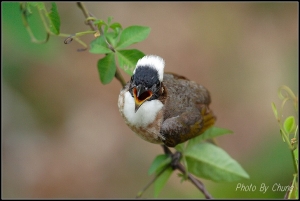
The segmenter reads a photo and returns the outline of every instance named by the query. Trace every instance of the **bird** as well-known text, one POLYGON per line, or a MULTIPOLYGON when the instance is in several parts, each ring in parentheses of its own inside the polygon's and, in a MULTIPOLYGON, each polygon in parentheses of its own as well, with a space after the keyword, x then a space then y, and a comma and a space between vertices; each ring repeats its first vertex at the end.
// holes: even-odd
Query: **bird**
POLYGON ((168 147, 174 147, 177 145, 202 134, 206 130, 215 124, 216 118, 209 106, 211 99, 209 91, 203 86, 180 75, 174 73, 164 72, 165 64, 164 59, 156 55, 146 55, 137 61, 136 65, 131 78, 121 90, 118 99, 118 107, 121 115, 130 129, 143 139, 151 143, 165 145, 168 147))

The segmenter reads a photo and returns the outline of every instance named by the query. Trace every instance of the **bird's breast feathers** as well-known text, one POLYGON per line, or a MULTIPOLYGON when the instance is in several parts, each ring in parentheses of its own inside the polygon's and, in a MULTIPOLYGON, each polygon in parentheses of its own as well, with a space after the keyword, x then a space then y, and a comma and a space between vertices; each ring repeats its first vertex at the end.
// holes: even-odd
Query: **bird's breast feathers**
POLYGON ((160 133, 160 129, 163 119, 163 103, 159 100, 146 101, 138 110, 139 111, 135 112, 135 103, 134 99, 128 90, 124 90, 120 93, 118 102, 119 106, 120 113, 122 114, 125 119, 127 125, 137 134, 142 138, 147 141, 154 143, 161 143, 164 138, 160 133))

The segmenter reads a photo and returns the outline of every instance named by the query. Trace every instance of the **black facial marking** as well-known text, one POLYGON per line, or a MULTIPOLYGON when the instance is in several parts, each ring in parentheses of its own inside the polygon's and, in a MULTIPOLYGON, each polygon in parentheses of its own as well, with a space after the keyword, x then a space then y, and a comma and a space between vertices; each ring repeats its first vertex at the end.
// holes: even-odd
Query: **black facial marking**
MULTIPOLYGON (((131 82, 129 90, 133 98, 133 88, 138 86, 141 85, 145 87, 147 89, 145 90, 150 90, 152 91, 152 95, 150 99, 148 99, 148 101, 156 99, 159 97, 159 90, 161 86, 161 82, 159 80, 159 75, 157 70, 151 67, 147 66, 141 66, 136 69, 135 73, 131 78, 131 82)), ((143 97, 139 97, 139 98, 143 100, 143 97)), ((147 94, 146 91, 145 94, 147 94)))
POLYGON ((159 79, 158 71, 155 69, 151 67, 147 66, 141 66, 137 68, 134 75, 134 79, 135 85, 139 85, 140 84, 150 89, 152 86, 160 82, 159 79))

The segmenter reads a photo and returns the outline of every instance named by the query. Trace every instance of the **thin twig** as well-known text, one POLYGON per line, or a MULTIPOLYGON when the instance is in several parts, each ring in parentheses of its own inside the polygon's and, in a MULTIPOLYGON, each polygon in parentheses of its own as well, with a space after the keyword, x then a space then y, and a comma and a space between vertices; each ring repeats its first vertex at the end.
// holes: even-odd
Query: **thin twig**
MULTIPOLYGON (((92 16, 88 11, 85 6, 84 3, 80 2, 77 2, 78 7, 81 9, 86 19, 87 18, 92 17, 92 16)), ((126 83, 118 68, 116 70, 115 77, 120 83, 123 87, 127 84, 126 83)), ((97 27, 94 25, 92 20, 87 20, 88 25, 90 26, 92 30, 97 31, 98 31, 97 27)), ((110 49, 114 52, 115 52, 114 48, 110 45, 106 39, 105 37, 105 40, 109 48, 110 49)), ((104 36, 102 28, 100 28, 100 34, 104 36)))
MULTIPOLYGON (((203 183, 199 180, 195 178, 192 174, 188 173, 188 179, 203 193, 206 199, 213 199, 213 198, 206 189, 203 183)), ((186 171, 184 166, 180 163, 178 163, 176 167, 180 171, 184 174, 186 174, 186 171)))
MULTIPOLYGON (((85 3, 79 2, 77 2, 77 6, 81 9, 85 17, 86 18, 87 18, 91 17, 89 13, 84 4, 85 3)), ((98 30, 96 26, 95 27, 92 20, 87 20, 88 25, 90 26, 92 30, 96 31, 98 30)))
MULTIPOLYGON (((213 199, 213 198, 206 189, 203 183, 199 180, 195 178, 192 174, 188 173, 188 179, 203 193, 206 199, 213 199)), ((173 164, 173 168, 177 169, 185 175, 186 174, 186 170, 184 166, 180 163, 179 162, 175 164, 173 164)), ((171 155, 172 159, 176 153, 172 153, 170 149, 167 146, 163 145, 162 146, 165 153, 166 154, 171 155)))
POLYGON ((126 83, 118 68, 116 70, 115 77, 121 84, 123 87, 127 84, 126 83))

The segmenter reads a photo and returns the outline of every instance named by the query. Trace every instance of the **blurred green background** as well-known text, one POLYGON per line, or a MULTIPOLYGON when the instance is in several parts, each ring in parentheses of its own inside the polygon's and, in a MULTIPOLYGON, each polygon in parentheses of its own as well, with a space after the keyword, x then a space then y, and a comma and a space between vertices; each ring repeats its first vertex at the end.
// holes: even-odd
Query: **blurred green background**
MULTIPOLYGON (((161 147, 142 140, 133 133, 125 124, 118 111, 117 100, 122 85, 116 80, 105 86, 100 83, 96 65, 101 55, 75 51, 82 46, 75 42, 65 46, 63 42, 65 38, 51 37, 47 44, 33 44, 23 25, 18 3, 2 3, 2 145, 2 198, 132 198, 153 178, 146 173, 155 155, 163 153, 161 147)), ((280 102, 277 96, 277 89, 283 84, 289 86, 298 96, 298 2, 290 3, 167 3, 154 2, 150 3, 135 3, 108 2, 104 3, 85 3, 88 10, 97 17, 104 20, 111 16, 124 27, 138 25, 151 27, 150 35, 145 41, 131 46, 149 54, 155 54, 165 58, 166 70, 180 74, 203 85, 209 89, 212 99, 211 107, 217 117, 216 126, 233 130, 234 134, 217 138, 218 144, 243 166, 252 178, 230 183, 216 183, 202 179, 208 191, 216 198, 283 198, 285 193, 278 190, 272 190, 273 185, 288 186, 292 178, 293 171, 292 158, 287 146, 281 139, 278 125, 271 108, 271 101, 279 106, 280 102), (255 191, 242 191, 236 188, 241 184, 256 186, 255 191), (259 190, 263 184, 270 188, 264 193, 259 190)), ((84 23, 84 16, 75 3, 57 3, 61 19, 61 32, 71 34, 90 29, 84 23)), ((181 183, 175 172, 158 197, 165 198, 203 198, 202 194, 189 182, 181 183)), ((45 33, 35 11, 30 18, 35 35, 40 39, 44 39, 45 33)), ((153 198, 153 186, 142 197, 153 198)), ((88 44, 94 37, 90 35, 81 38, 88 44)), ((286 107, 288 115, 295 115, 290 107, 286 107)), ((130 77, 122 72, 127 81, 130 77)))

